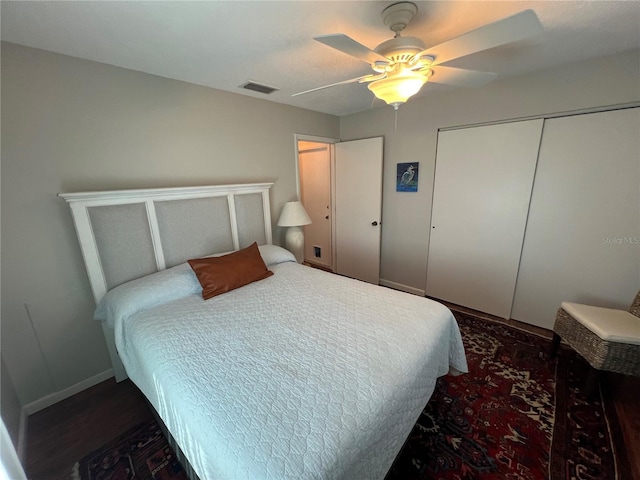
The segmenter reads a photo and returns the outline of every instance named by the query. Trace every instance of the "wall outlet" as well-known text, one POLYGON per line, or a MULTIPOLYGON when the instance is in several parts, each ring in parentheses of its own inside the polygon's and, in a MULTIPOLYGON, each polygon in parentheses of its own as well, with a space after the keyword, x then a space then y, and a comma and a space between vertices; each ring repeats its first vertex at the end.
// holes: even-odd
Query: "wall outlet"
POLYGON ((317 246, 313 246, 314 252, 314 254, 315 258, 321 258, 321 247, 317 246))

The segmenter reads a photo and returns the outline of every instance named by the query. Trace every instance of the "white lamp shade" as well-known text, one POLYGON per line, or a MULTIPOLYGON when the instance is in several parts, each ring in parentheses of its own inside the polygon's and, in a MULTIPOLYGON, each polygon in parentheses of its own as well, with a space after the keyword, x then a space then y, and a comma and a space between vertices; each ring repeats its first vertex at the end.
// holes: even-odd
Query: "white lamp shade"
POLYGON ((285 227, 308 225, 312 223, 311 219, 300 201, 293 201, 291 202, 286 202, 281 212, 277 225, 285 227))

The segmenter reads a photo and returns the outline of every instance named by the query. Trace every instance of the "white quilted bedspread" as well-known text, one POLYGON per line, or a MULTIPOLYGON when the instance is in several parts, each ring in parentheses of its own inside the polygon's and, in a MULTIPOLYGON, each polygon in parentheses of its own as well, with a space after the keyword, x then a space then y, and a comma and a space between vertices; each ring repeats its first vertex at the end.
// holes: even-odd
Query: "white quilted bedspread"
POLYGON ((125 320, 116 320, 116 344, 128 374, 155 407, 201 480, 326 479, 383 479, 433 391, 437 377, 447 374, 451 367, 460 372, 468 371, 457 323, 448 309, 431 300, 356 281, 289 262, 271 266, 274 276, 203 302, 199 292, 138 313, 125 320))

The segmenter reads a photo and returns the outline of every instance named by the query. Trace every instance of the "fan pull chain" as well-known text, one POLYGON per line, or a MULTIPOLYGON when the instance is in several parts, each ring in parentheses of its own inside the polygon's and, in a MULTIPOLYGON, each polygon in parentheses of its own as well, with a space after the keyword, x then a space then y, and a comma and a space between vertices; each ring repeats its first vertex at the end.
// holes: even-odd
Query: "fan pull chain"
POLYGON ((394 133, 397 133, 397 124, 398 114, 398 110, 396 107, 395 112, 394 130, 394 133))

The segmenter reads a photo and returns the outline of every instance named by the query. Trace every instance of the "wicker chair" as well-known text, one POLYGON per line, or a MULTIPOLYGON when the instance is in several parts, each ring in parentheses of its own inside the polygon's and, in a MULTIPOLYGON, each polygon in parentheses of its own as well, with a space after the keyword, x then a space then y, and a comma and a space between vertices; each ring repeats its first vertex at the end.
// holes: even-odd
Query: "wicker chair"
POLYGON ((630 307, 629 312, 566 302, 562 302, 561 307, 558 311, 554 327, 554 335, 550 354, 554 357, 562 338, 592 366, 585 389, 586 395, 592 395, 599 382, 600 372, 607 371, 630 375, 640 376, 640 290, 630 307))

